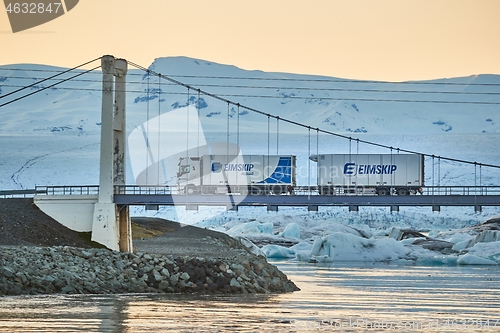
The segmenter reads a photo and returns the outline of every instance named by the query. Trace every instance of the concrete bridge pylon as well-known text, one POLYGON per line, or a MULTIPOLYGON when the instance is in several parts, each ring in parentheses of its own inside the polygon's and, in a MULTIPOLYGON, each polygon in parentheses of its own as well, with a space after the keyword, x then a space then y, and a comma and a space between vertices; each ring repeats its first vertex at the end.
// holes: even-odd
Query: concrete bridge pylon
POLYGON ((92 228, 92 240, 102 244, 111 249, 127 252, 132 251, 131 223, 128 206, 119 206, 114 203, 114 191, 115 185, 126 185, 126 161, 125 156, 126 144, 126 115, 125 97, 127 62, 123 59, 116 59, 111 55, 102 56, 101 63, 103 76, 102 91, 101 135, 100 152, 100 168, 98 201, 94 205, 92 228))

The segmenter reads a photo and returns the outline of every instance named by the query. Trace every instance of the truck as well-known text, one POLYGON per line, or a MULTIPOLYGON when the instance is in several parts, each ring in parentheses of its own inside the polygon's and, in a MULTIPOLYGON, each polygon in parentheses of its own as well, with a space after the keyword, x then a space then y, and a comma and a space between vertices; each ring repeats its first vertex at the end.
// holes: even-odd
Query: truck
POLYGON ((203 155, 194 157, 181 157, 178 164, 177 185, 180 193, 193 194, 212 194, 235 193, 258 195, 271 193, 277 195, 291 193, 296 184, 296 156, 292 155, 203 155))
POLYGON ((422 194, 422 188, 424 184, 424 156, 420 154, 320 154, 309 156, 310 160, 317 162, 317 187, 319 195, 357 193, 355 194, 399 195, 422 194))

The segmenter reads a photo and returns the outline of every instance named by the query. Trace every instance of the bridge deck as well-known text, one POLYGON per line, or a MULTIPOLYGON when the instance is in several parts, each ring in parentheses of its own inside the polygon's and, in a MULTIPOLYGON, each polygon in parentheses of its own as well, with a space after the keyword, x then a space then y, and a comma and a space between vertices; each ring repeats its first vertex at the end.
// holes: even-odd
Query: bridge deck
MULTIPOLYGON (((145 187, 128 185, 115 187, 114 203, 121 205, 146 205, 185 206, 191 209, 196 209, 200 206, 224 206, 231 208, 242 206, 266 206, 271 210, 276 210, 280 206, 307 206, 311 210, 316 210, 320 206, 347 206, 355 212, 359 206, 387 206, 394 210, 398 210, 400 206, 429 206, 438 212, 441 206, 474 206, 476 211, 480 211, 482 206, 500 206, 500 187, 494 186, 467 186, 425 187, 423 194, 402 196, 394 195, 381 196, 372 194, 360 193, 329 195, 318 195, 314 187, 300 187, 295 195, 253 195, 227 194, 204 195, 198 194, 192 195, 178 194, 176 188, 167 186, 145 187)), ((98 194, 99 186, 47 186, 37 187, 34 192, 39 196, 45 195, 50 196, 75 196, 93 194, 98 194)))
POLYGON ((159 194, 115 194, 115 203, 125 205, 188 205, 211 206, 232 206, 236 205, 241 206, 319 206, 500 206, 500 195, 423 195, 401 196, 367 196, 345 195, 324 196, 314 195, 264 195, 250 196, 228 195, 193 195, 159 194))

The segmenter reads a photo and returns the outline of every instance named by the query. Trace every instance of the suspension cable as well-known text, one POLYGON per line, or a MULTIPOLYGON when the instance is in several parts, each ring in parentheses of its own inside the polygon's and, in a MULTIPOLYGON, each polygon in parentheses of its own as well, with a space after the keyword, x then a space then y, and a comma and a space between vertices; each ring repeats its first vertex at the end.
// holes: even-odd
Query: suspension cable
MULTIPOLYGON (((92 60, 75 67, 71 68, 49 77, 36 82, 29 85, 16 90, 1 96, 0 95, 0 99, 32 87, 54 78, 58 76, 69 72, 77 69, 93 62, 102 58, 103 57, 99 57, 92 60)), ((101 66, 98 66, 93 69, 99 68, 101 66)))
MULTIPOLYGON (((201 92, 205 95, 221 101, 235 105, 237 105, 237 103, 224 98, 218 95, 201 90, 201 92)), ((277 119, 277 116, 270 115, 264 112, 257 109, 242 105, 239 106, 246 110, 259 114, 272 117, 277 119)), ((392 147, 382 144, 365 140, 357 139, 362 143, 386 149, 391 149, 392 147)), ((345 139, 353 139, 348 136, 326 130, 320 128, 320 132, 326 134, 334 136, 345 139)), ((296 126, 305 128, 309 128, 309 126, 290 119, 280 118, 280 120, 296 126)), ((468 164, 473 164, 473 162, 454 158, 446 157, 441 156, 440 158, 444 160, 468 164)), ((170 77, 163 76, 164 79, 171 82, 176 84, 187 88, 192 86, 181 82, 170 77)), ((418 154, 423 156, 430 157, 432 154, 421 153, 416 151, 405 149, 399 149, 401 152, 413 154, 418 154)), ((500 165, 496 165, 483 163, 477 163, 485 167, 498 168, 500 169, 500 165)), ((128 61, 130 65, 142 70, 147 70, 142 66, 138 65, 132 62, 128 61)))
POLYGON ((58 85, 65 82, 88 73, 96 69, 101 67, 100 65, 93 68, 83 72, 75 75, 66 79, 53 84, 42 88, 17 98, 5 103, 1 104, 0 107, 2 107, 35 94, 58 85))

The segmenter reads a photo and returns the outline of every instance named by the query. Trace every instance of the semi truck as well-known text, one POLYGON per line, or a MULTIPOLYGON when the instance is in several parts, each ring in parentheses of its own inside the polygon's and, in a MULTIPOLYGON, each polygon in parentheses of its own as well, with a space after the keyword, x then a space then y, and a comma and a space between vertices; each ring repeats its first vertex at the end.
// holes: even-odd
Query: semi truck
POLYGON ((182 193, 193 194, 241 193, 254 195, 271 193, 278 195, 292 192, 296 184, 296 156, 292 155, 203 155, 195 157, 181 157, 178 164, 177 181, 178 190, 182 193))
POLYGON ((424 156, 420 154, 321 154, 308 157, 317 164, 317 187, 320 195, 347 193, 355 193, 359 194, 372 193, 380 195, 407 195, 421 193, 424 185, 424 156))

